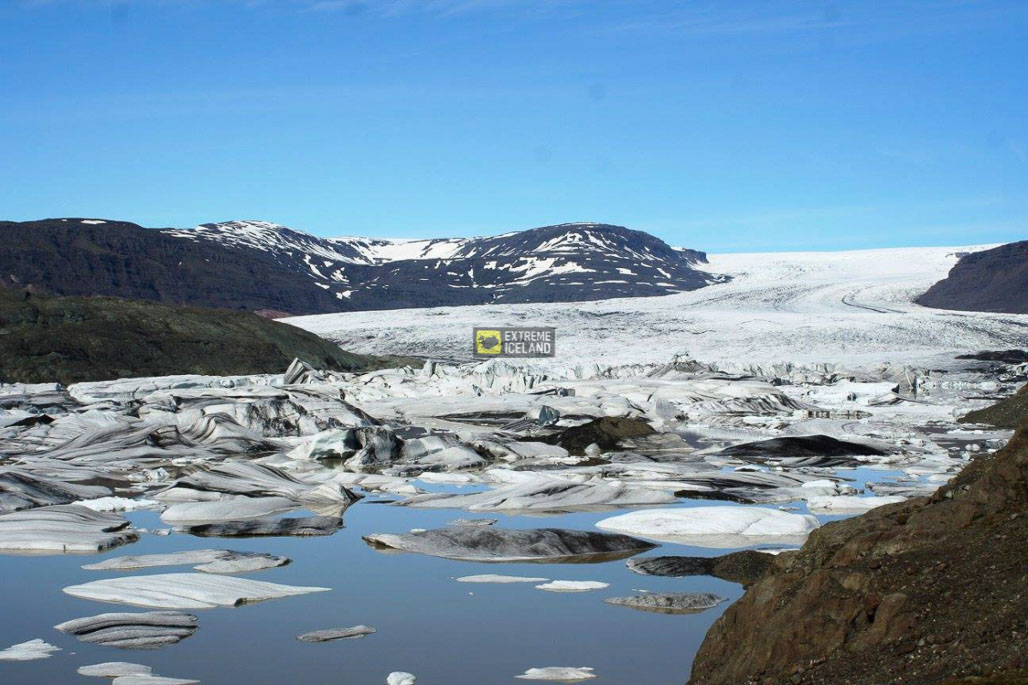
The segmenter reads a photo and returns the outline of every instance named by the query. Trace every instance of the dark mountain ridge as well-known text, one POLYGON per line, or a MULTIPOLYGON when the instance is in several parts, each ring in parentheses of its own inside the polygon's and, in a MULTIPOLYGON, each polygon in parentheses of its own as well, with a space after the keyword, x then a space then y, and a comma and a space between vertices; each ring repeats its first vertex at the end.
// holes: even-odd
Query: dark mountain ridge
POLYGON ((1028 314, 1028 239, 962 256, 945 279, 938 282, 916 300, 919 304, 929 307, 953 310, 1028 314))
POLYGON ((696 267, 707 260, 703 252, 673 248, 652 235, 618 226, 590 223, 564 224, 481 238, 418 240, 391 240, 356 238, 325 239, 267 222, 239 221, 202 225, 192 229, 146 229, 128 222, 70 218, 23 222, 0 222, 0 277, 5 285, 30 286, 59 295, 105 295, 183 304, 304 314, 346 311, 513 302, 581 301, 622 297, 662 295, 699 288, 721 279, 696 267))

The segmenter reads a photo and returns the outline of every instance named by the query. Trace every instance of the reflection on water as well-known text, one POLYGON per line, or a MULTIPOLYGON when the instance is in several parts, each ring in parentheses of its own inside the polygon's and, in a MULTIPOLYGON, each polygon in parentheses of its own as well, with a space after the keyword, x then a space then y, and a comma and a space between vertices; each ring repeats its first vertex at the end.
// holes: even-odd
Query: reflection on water
MULTIPOLYGON (((365 500, 345 512, 346 528, 331 537, 230 539, 143 535, 140 542, 102 555, 33 557, 0 556, 3 587, 0 648, 39 637, 64 649, 52 658, 33 662, 0 664, 0 682, 9 685, 100 681, 76 675, 78 666, 106 661, 128 661, 146 664, 163 676, 198 678, 205 683, 383 684, 389 671, 402 670, 417 674, 419 684, 474 685, 521 682, 512 677, 534 666, 594 666, 598 683, 682 683, 687 678, 693 657, 708 627, 731 602, 692 616, 640 612, 603 604, 603 598, 633 594, 634 589, 661 592, 713 592, 734 601, 741 595, 741 586, 709 577, 665 578, 634 575, 621 560, 594 564, 548 564, 459 562, 413 554, 383 554, 363 543, 361 535, 441 526, 456 518, 500 518, 499 527, 561 527, 588 530, 610 513, 579 513, 542 517, 467 514, 458 510, 418 510, 374 504, 365 500), (54 630, 53 625, 72 618, 135 609, 72 598, 60 592, 64 586, 122 574, 81 570, 80 566, 109 556, 168 552, 212 547, 273 553, 293 558, 292 564, 245 577, 290 584, 332 587, 332 592, 289 598, 236 608, 197 611, 200 626, 193 638, 157 651, 129 651, 84 644, 54 630), (539 592, 530 584, 468 584, 455 582, 455 577, 484 573, 538 576, 563 580, 595 580, 611 584, 607 589, 583 593, 539 592), (297 641, 295 636, 308 631, 359 624, 374 626, 378 633, 362 639, 317 644, 297 641)), ((727 552, 666 544, 648 554, 713 555, 727 552)), ((128 513, 137 527, 164 528, 154 512, 128 513)), ((188 567, 148 569, 137 573, 189 572, 188 567)), ((724 505, 719 502, 694 502, 690 506, 724 505)))

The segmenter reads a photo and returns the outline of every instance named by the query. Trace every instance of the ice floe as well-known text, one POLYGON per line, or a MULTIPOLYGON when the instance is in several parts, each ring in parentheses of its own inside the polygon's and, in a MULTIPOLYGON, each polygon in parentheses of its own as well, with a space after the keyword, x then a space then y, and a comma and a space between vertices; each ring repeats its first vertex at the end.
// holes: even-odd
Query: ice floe
POLYGON ((152 668, 144 665, 127 662, 105 662, 97 664, 78 667, 77 672, 81 675, 89 677, 112 678, 131 675, 152 675, 152 668))
POLYGON ((540 583, 548 581, 548 578, 520 576, 503 575, 499 574, 480 574, 458 577, 456 581, 466 583, 495 583, 500 584, 523 583, 540 583))
POLYGON ((353 627, 343 628, 325 629, 304 633, 297 636, 297 640, 308 642, 323 642, 344 639, 350 639, 361 638, 376 632, 375 628, 364 625, 358 625, 353 627))
POLYGON ((864 497, 839 495, 841 496, 812 497, 807 500, 808 509, 813 513, 836 514, 859 514, 880 506, 902 502, 908 498, 901 496, 870 496, 864 497))
POLYGON ((312 516, 308 517, 282 518, 263 518, 235 521, 227 521, 190 526, 183 529, 189 534, 201 537, 278 537, 287 536, 300 537, 332 535, 343 527, 343 520, 337 516, 312 516))
POLYGON ((505 562, 528 561, 598 561, 622 558, 653 548, 653 544, 624 535, 560 529, 508 529, 492 527, 453 526, 445 528, 398 535, 390 534, 374 534, 363 538, 374 546, 459 560, 505 562))
POLYGON ((416 677, 412 674, 407 672, 400 672, 396 671, 389 674, 386 681, 387 685, 415 685, 416 681, 416 677))
POLYGON ((133 675, 119 676, 112 681, 112 685, 198 685, 201 681, 190 679, 183 679, 160 676, 152 675, 133 675))
POLYGON ((155 649, 174 644, 192 635, 197 629, 197 617, 191 614, 169 611, 156 611, 152 612, 120 613, 107 613, 65 621, 55 626, 56 630, 73 635, 82 642, 126 649, 155 649))
POLYGON ((643 593, 637 595, 604 599, 604 603, 619 606, 623 606, 643 611, 668 614, 687 614, 698 613, 714 607, 726 600, 722 597, 711 593, 643 593))
POLYGON ((594 669, 590 667, 542 667, 540 668, 530 668, 523 674, 514 677, 518 679, 557 682, 577 682, 598 677, 593 673, 594 669))
POLYGON ((598 590, 609 587, 609 583, 598 581, 581 581, 556 580, 534 586, 537 589, 552 592, 584 592, 598 590))
POLYGON ((471 511, 538 511, 555 512, 671 503, 677 500, 672 493, 595 478, 585 482, 580 482, 541 474, 528 477, 518 482, 481 492, 465 494, 455 493, 431 493, 410 497, 397 504, 423 508, 461 508, 471 511))
POLYGON ((94 581, 64 588, 64 593, 77 597, 96 601, 127 604, 150 608, 173 609, 198 609, 239 606, 245 604, 303 594, 329 591, 331 588, 293 586, 233 577, 208 574, 179 573, 121 577, 94 581))
POLYGON ((802 542, 810 532, 820 525, 814 516, 794 514, 774 509, 751 507, 714 506, 686 508, 641 510, 601 520, 596 524, 598 528, 649 538, 672 541, 697 546, 724 548, 749 546, 762 543, 802 542))
POLYGON ((42 507, 0 515, 0 553, 94 553, 136 541, 139 537, 131 528, 127 520, 115 514, 97 512, 84 506, 71 504, 42 507))
POLYGON ((28 661, 49 658, 53 652, 60 651, 60 648, 50 644, 41 639, 35 639, 30 641, 13 645, 0 651, 0 661, 28 661))
POLYGON ((87 570, 125 571, 164 566, 193 565, 194 570, 209 573, 239 573, 277 567, 291 563, 288 558, 269 554, 212 549, 203 549, 179 552, 133 556, 126 556, 107 558, 102 561, 81 566, 87 570))

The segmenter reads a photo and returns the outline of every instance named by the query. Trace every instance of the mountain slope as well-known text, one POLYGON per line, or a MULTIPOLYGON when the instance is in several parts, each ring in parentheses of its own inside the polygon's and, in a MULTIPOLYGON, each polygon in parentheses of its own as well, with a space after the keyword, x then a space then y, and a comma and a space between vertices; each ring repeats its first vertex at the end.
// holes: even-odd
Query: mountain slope
POLYGON ((1028 417, 1022 417, 1019 429, 1000 452, 979 457, 934 495, 878 508, 864 515, 827 524, 813 532, 801 550, 776 556, 770 569, 712 625, 695 659, 690 684, 791 683, 817 685, 862 685, 868 683, 939 683, 970 676, 995 676, 996 680, 970 679, 966 682, 1024 683, 1028 640, 1024 619, 1028 614, 1028 530, 1023 521, 1028 512, 1028 417))
POLYGON ((938 282, 916 300, 920 304, 930 307, 953 310, 1016 313, 1028 313, 1028 241, 1020 241, 963 256, 946 278, 938 282))
POLYGON ((34 222, 0 224, 0 277, 15 285, 34 285, 61 295, 101 294, 179 303, 300 314, 508 302, 578 301, 667 294, 700 288, 719 279, 695 266, 707 260, 702 252, 674 248, 645 233, 607 224, 564 224, 482 238, 419 240, 389 240, 358 238, 325 239, 267 222, 237 221, 202 225, 193 229, 148 230, 129 223, 76 219, 58 219, 34 222))
POLYGON ((283 266, 289 265, 357 310, 515 302, 575 301, 666 294, 696 289, 717 280, 694 266, 707 260, 702 252, 674 249, 652 235, 618 226, 590 223, 564 224, 476 239, 390 240, 356 238, 323 239, 266 222, 236 221, 219 224, 205 224, 196 229, 167 231, 175 237, 271 254, 283 266))
POLYGON ((349 308, 328 292, 297 280, 293 270, 279 263, 274 257, 256 250, 243 251, 208 243, 201 244, 178 239, 162 231, 145 229, 133 223, 87 219, 50 219, 30 222, 0 222, 0 281, 9 286, 33 286, 56 295, 103 295, 202 306, 252 310, 267 309, 294 312, 342 311, 349 308))
POLYGON ((46 297, 31 295, 20 289, 0 288, 0 382, 72 382, 192 373, 218 375, 280 373, 297 357, 318 368, 352 371, 379 368, 379 358, 351 354, 307 331, 246 312, 217 310, 108 298, 46 297))

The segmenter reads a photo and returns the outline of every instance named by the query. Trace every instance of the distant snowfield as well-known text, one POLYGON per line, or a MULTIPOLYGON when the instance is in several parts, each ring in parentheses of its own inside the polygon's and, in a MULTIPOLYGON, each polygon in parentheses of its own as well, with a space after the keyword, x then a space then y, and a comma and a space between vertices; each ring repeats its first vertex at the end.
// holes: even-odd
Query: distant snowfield
POLYGON ((335 341, 352 352, 407 355, 455 360, 470 360, 472 326, 554 326, 557 330, 557 359, 540 361, 541 366, 606 365, 662 363, 679 353, 706 362, 759 363, 835 363, 856 367, 888 363, 928 362, 937 355, 974 350, 1024 347, 1028 342, 1028 315, 944 311, 918 306, 911 300, 946 275, 961 253, 989 249, 992 245, 962 247, 902 248, 836 252, 767 253, 711 255, 707 271, 732 276, 733 281, 682 294, 576 303, 511 304, 361 312, 295 317, 284 320, 335 341))

